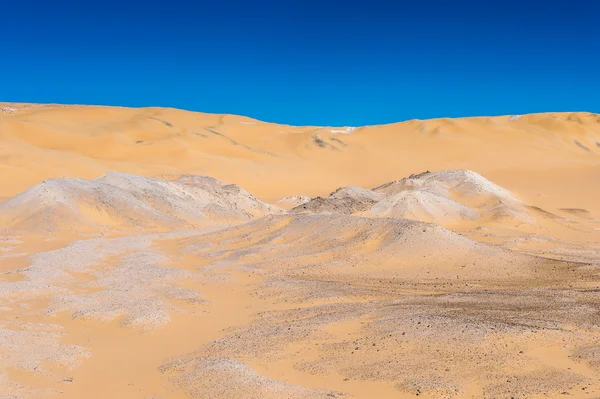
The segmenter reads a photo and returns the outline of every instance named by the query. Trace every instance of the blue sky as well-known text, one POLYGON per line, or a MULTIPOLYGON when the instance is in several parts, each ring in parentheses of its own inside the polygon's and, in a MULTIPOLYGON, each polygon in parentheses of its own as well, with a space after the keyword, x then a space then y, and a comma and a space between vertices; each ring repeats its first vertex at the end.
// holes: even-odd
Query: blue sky
POLYGON ((600 112, 600 1, 436 1, 430 0, 398 1, 266 0, 244 1, 93 1, 4 1, 0 11, 0 101, 71 103, 134 106, 166 106, 206 112, 241 114, 268 121, 300 125, 365 125, 421 118, 511 114, 552 111, 581 111, 600 112))

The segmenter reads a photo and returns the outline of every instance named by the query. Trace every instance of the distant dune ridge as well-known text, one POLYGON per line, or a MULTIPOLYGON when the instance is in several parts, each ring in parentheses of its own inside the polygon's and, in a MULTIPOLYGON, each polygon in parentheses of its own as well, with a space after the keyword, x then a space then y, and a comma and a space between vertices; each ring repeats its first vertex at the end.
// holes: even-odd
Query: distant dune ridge
MULTIPOLYGON (((0 107, 9 110, 0 115, 0 198, 8 198, 46 179, 58 177, 74 177, 92 179, 112 170, 151 177, 165 174, 186 174, 212 176, 223 181, 234 182, 269 203, 290 195, 322 196, 336 186, 374 187, 420 170, 442 170, 462 168, 476 171, 499 184, 514 183, 507 175, 521 173, 530 177, 532 191, 549 185, 539 178, 549 169, 564 168, 577 169, 595 165, 600 154, 600 115, 589 113, 552 113, 532 115, 451 119, 413 120, 399 123, 352 128, 307 126, 301 127, 267 123, 240 116, 207 114, 174 109, 20 104, 3 103, 0 107)), ((574 176, 588 179, 580 173, 574 176)))

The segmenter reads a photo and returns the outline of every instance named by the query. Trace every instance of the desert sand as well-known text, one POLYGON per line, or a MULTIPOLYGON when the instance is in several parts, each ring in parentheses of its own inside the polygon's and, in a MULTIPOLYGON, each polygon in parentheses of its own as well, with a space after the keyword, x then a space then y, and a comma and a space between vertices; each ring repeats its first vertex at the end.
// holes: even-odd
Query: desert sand
POLYGON ((104 398, 131 399, 238 398, 528 398, 600 398, 600 115, 588 113, 552 113, 516 116, 421 120, 366 127, 299 127, 267 123, 240 116, 203 114, 173 109, 100 107, 0 103, 0 399, 104 398))

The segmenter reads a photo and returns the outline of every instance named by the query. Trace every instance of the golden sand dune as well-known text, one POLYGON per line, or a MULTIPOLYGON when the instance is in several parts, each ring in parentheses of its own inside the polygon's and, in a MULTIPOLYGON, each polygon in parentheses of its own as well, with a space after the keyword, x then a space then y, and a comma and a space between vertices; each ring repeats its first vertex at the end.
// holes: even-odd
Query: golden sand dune
MULTIPOLYGON (((552 240, 553 250, 561 249, 566 257, 575 248, 598 243, 600 233, 595 222, 591 220, 589 211, 578 209, 559 210, 558 215, 524 202, 511 192, 493 183, 479 174, 469 170, 447 170, 432 173, 428 171, 385 184, 371 190, 354 187, 339 188, 328 196, 310 199, 291 209, 290 213, 315 214, 343 214, 373 218, 391 218, 415 220, 437 224, 460 232, 477 240, 498 243, 514 248, 516 243, 522 251, 543 241, 552 240), (567 241, 572 242, 570 250, 567 241)), ((541 253, 540 249, 550 249, 538 246, 537 253, 541 253)))
POLYGON ((0 399, 64 399, 307 398, 511 398, 599 397, 600 393, 600 200, 600 115, 586 113, 564 113, 419 121, 367 127, 298 127, 279 125, 231 115, 211 115, 171 109, 11 104, 0 104, 0 239, 0 399))
MULTIPOLYGON (((387 125, 354 128, 296 127, 266 123, 238 116, 206 114, 159 108, 136 109, 109 107, 1 104, 16 111, 0 114, 0 197, 10 197, 48 178, 63 177, 96 178, 110 170, 148 176, 174 173, 203 175, 238 184, 267 202, 273 202, 282 197, 299 194, 313 196, 326 194, 334 187, 347 186, 374 187, 418 171, 465 168, 480 173, 496 183, 529 196, 547 195, 553 208, 572 208, 576 199, 585 195, 581 183, 598 183, 598 161, 600 153, 600 115, 585 113, 554 113, 533 115, 455 119, 417 120, 387 125), (564 179, 567 189, 556 189, 550 179, 564 179)), ((597 202, 589 199, 578 206, 589 210, 597 202)))

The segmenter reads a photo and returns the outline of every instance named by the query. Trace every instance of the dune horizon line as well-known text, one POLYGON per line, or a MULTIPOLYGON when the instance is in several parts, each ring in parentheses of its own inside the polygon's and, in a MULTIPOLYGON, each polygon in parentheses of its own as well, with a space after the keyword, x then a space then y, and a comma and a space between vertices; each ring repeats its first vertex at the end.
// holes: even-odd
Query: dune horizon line
POLYGON ((559 114, 581 114, 598 115, 597 112, 586 110, 552 110, 511 113, 507 112, 500 112, 492 114, 474 114, 452 115, 444 115, 422 118, 415 117, 411 118, 356 125, 345 124, 341 125, 333 124, 294 124, 264 119, 241 113, 223 112, 212 112, 165 105, 125 105, 92 103, 88 104, 82 103, 57 103, 0 101, 1 111, 12 106, 36 106, 59 107, 80 107, 103 108, 114 108, 144 110, 172 110, 188 112, 197 114, 229 116, 245 118, 262 123, 293 127, 345 128, 358 128, 382 126, 400 124, 415 121, 423 122, 436 120, 455 119, 504 118, 530 116, 537 116, 559 114))

